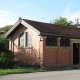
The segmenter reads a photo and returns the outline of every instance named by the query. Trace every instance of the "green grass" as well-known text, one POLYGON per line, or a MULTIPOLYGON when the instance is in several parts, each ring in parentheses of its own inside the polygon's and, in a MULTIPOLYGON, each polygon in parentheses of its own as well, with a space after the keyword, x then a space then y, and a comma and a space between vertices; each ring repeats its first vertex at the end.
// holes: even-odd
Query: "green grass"
POLYGON ((45 72, 45 70, 37 69, 0 69, 0 77, 1 75, 14 74, 18 74, 23 73, 27 73, 40 72, 45 72))

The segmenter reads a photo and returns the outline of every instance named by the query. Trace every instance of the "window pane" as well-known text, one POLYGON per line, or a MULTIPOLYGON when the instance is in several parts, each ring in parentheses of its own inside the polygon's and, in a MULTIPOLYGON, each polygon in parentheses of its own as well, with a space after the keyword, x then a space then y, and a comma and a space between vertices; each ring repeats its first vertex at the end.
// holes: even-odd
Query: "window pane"
POLYGON ((70 45, 70 39, 68 38, 62 38, 60 41, 60 46, 65 47, 69 47, 70 45))
POLYGON ((20 37, 20 47, 24 47, 24 35, 23 33, 20 37))
POLYGON ((57 38, 55 37, 47 37, 46 42, 46 46, 57 46, 57 38))
POLYGON ((31 47, 32 45, 32 38, 30 34, 28 32, 26 36, 27 36, 26 39, 27 37, 26 41, 27 39, 26 43, 26 46, 31 47))

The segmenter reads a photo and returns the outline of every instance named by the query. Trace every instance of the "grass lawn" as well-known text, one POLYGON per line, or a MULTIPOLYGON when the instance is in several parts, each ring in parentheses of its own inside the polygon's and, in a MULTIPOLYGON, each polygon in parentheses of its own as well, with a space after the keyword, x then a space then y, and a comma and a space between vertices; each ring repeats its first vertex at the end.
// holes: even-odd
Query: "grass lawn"
POLYGON ((0 77, 1 75, 14 74, 18 74, 23 73, 27 73, 40 72, 45 72, 45 70, 37 69, 0 69, 0 77))

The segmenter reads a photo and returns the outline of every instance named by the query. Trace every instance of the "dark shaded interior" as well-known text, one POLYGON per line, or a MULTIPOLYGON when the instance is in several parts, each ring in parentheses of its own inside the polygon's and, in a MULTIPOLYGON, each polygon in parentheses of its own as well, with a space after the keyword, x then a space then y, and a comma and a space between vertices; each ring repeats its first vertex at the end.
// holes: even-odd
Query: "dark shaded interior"
POLYGON ((73 43, 73 65, 79 64, 79 43, 73 43))

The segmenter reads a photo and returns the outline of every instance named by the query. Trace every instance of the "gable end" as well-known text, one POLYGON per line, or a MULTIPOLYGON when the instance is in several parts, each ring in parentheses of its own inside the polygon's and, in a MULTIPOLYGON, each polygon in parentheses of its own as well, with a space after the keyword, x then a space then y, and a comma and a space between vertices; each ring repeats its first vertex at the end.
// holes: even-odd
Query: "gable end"
POLYGON ((23 20, 22 20, 21 24, 32 30, 38 34, 39 35, 40 35, 40 31, 35 28, 33 27, 35 26, 32 26, 23 20))
POLYGON ((20 23, 18 20, 12 27, 5 35, 5 37, 8 37, 9 35, 20 23))
POLYGON ((40 35, 40 31, 39 31, 35 28, 23 20, 18 20, 12 27, 5 35, 6 38, 10 35, 12 31, 16 29, 19 24, 21 24, 30 29, 37 33, 39 35, 40 35))

